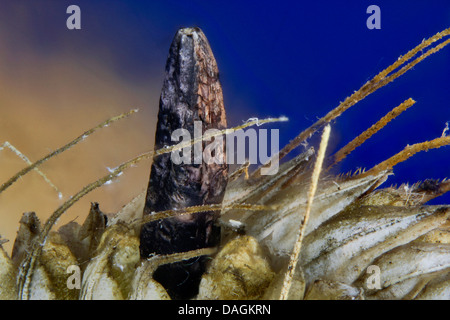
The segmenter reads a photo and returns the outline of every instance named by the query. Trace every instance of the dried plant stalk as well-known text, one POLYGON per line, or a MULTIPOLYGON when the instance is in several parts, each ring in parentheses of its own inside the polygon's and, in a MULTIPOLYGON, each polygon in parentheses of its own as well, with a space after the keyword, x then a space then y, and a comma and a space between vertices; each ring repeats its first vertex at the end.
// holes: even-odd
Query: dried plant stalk
MULTIPOLYGON (((176 209, 155 212, 150 215, 145 216, 142 220, 134 223, 143 224, 157 220, 171 218, 171 217, 187 215, 197 213, 212 211, 220 211, 224 209, 222 204, 211 204, 209 205, 203 205, 187 207, 182 209, 174 210, 176 209)), ((272 206, 263 205, 247 204, 236 204, 226 209, 233 209, 253 211, 272 210, 276 210, 276 207, 272 206)))
POLYGON ((308 197, 306 209, 303 219, 301 223, 299 233, 292 252, 289 263, 287 272, 284 281, 280 297, 280 300, 286 300, 288 297, 289 291, 291 287, 294 274, 298 261, 306 228, 309 218, 312 205, 316 191, 325 155, 326 147, 327 147, 331 128, 329 123, 324 129, 312 176, 310 188, 308 193, 308 197))
POLYGON ((248 121, 241 125, 230 128, 219 130, 215 132, 210 132, 206 133, 200 137, 191 139, 191 140, 174 145, 165 147, 155 151, 153 157, 156 157, 160 155, 174 151, 180 150, 184 148, 192 146, 204 140, 209 140, 215 137, 234 133, 234 131, 244 129, 253 126, 260 126, 264 124, 279 122, 285 122, 289 120, 286 116, 283 116, 275 118, 255 119, 251 119, 248 121))
POLYGON ((156 270, 158 266, 175 262, 183 260, 188 260, 200 256, 207 255, 211 255, 217 252, 217 248, 213 247, 207 248, 202 248, 185 252, 181 252, 165 255, 155 255, 146 259, 151 262, 153 271, 156 270))
POLYGON ((405 101, 395 108, 393 109, 376 123, 368 129, 362 133, 333 155, 333 161, 327 170, 341 161, 356 148, 364 143, 364 142, 381 129, 388 123, 410 107, 416 102, 410 98, 405 101))
MULTIPOLYGON (((20 158, 30 166, 33 164, 29 159, 28 157, 27 157, 17 149, 17 148, 7 141, 1 146, 0 145, 0 149, 1 151, 5 147, 9 149, 20 158)), ((45 182, 51 186, 58 194, 59 198, 62 198, 62 194, 60 190, 58 188, 39 168, 35 167, 34 169, 36 173, 37 173, 43 178, 45 182)))
POLYGON ((406 160, 411 157, 415 154, 421 151, 425 151, 436 148, 439 148, 450 144, 450 137, 441 137, 428 141, 419 143, 405 147, 402 151, 375 166, 371 169, 362 174, 362 177, 393 168, 396 165, 406 160))
POLYGON ((20 178, 29 172, 55 156, 69 149, 86 138, 100 129, 108 126, 113 123, 117 121, 125 118, 139 111, 135 109, 111 118, 105 121, 85 132, 81 135, 67 144, 50 153, 44 157, 23 169, 17 173, 6 182, 0 186, 0 193, 5 190, 20 178))

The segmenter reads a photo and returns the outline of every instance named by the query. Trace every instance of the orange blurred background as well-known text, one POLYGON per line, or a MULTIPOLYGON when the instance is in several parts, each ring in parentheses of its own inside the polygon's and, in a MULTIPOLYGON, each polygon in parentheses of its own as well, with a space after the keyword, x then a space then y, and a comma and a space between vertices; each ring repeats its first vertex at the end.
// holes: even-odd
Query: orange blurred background
MULTIPOLYGON (((19 220, 24 212, 35 211, 42 222, 66 200, 89 183, 107 174, 107 167, 112 168, 137 155, 153 148, 156 116, 164 65, 159 66, 160 73, 153 79, 150 75, 137 83, 124 80, 114 69, 106 51, 101 53, 101 48, 89 47, 75 52, 68 42, 60 41, 57 50, 40 52, 31 41, 17 41, 17 34, 31 40, 27 35, 33 30, 33 26, 27 23, 26 11, 17 7, 12 18, 0 13, 0 145, 7 141, 13 145, 33 162, 70 141, 92 127, 111 117, 138 107, 139 112, 95 133, 71 149, 45 163, 39 168, 62 192, 63 198, 59 200, 57 192, 33 170, 0 195, 0 236, 11 241, 2 246, 10 253, 19 225, 19 220), (14 33, 10 32, 14 25, 14 33)), ((72 220, 82 223, 90 207, 90 202, 99 202, 101 211, 108 213, 115 212, 147 187, 150 169, 150 161, 144 161, 134 168, 130 168, 113 183, 102 187, 85 196, 62 216, 56 228, 72 220)), ((18 171, 25 167, 26 163, 5 147, 0 153, 0 183, 4 183, 18 171)))

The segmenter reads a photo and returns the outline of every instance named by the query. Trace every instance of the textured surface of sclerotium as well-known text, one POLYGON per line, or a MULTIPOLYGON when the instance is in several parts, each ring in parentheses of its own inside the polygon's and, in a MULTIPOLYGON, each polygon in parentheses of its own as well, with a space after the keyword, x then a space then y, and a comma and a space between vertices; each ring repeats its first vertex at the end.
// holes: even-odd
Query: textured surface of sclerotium
MULTIPOLYGON (((0 299, 171 299, 162 285, 153 279, 152 274, 161 265, 202 256, 210 256, 206 271, 202 276, 195 299, 279 299, 286 290, 286 274, 292 274, 286 298, 291 299, 450 299, 450 205, 425 205, 428 201, 450 190, 450 181, 427 181, 407 186, 380 188, 392 173, 395 165, 417 152, 450 144, 450 138, 445 135, 433 140, 412 145, 368 171, 358 171, 352 175, 333 176, 329 168, 392 119, 394 115, 388 115, 370 129, 325 161, 315 193, 310 197, 310 188, 317 152, 311 147, 291 160, 284 162, 275 175, 262 175, 257 171, 247 176, 244 167, 230 174, 225 196, 221 204, 182 208, 156 213, 149 218, 160 219, 199 212, 217 211, 222 232, 220 244, 216 247, 163 255, 154 255, 142 260, 139 254, 139 233, 143 224, 150 222, 148 215, 144 215, 145 193, 139 195, 114 215, 104 215, 97 204, 93 204, 84 225, 73 222, 51 233, 47 223, 42 225, 34 213, 27 213, 23 216, 11 257, 0 247, 0 299), (295 269, 288 267, 300 238, 301 246, 295 269), (79 284, 71 271, 74 265, 79 267, 79 284)), ((282 157, 358 101, 404 73, 429 55, 439 50, 449 43, 450 28, 424 41, 374 78, 310 128, 304 131, 279 153, 282 157)), ((403 110, 414 102, 409 100, 400 106, 403 110)))

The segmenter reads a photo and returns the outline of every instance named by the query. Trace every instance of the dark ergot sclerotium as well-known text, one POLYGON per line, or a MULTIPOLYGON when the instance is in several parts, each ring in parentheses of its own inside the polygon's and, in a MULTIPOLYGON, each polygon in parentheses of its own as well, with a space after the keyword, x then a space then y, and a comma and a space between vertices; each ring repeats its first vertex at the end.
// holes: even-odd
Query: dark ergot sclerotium
MULTIPOLYGON (((156 150, 179 143, 171 140, 171 136, 175 129, 187 129, 194 138, 194 121, 201 121, 203 131, 210 129, 225 129, 227 125, 222 92, 216 62, 206 37, 199 28, 185 28, 178 31, 173 40, 166 65, 166 73, 161 95, 154 149, 156 150)), ((192 164, 174 164, 171 159, 171 153, 157 156, 153 161, 144 210, 144 215, 150 215, 154 212, 183 208, 198 205, 222 203, 227 181, 228 168, 226 164, 206 164, 203 160, 199 165, 192 154, 192 164)), ((215 212, 207 212, 181 216, 147 223, 142 227, 140 239, 140 253, 142 258, 146 258, 153 254, 169 254, 213 246, 217 245, 220 238, 220 230, 215 224, 215 212)), ((154 273, 154 278, 166 288, 172 298, 191 298, 197 293, 200 280, 205 268, 206 256, 185 261, 162 266, 154 273)))

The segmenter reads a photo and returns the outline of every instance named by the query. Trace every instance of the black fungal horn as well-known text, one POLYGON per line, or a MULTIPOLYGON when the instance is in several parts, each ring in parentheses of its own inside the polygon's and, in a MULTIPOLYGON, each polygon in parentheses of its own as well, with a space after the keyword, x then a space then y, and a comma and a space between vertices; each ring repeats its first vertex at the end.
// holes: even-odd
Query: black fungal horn
MULTIPOLYGON (((221 86, 219 80, 217 64, 205 35, 199 28, 185 28, 178 31, 172 42, 167 60, 165 77, 160 99, 155 145, 156 150, 179 143, 181 141, 172 141, 172 133, 178 129, 185 129, 194 138, 201 127, 202 133, 209 129, 225 129, 227 125, 221 86)), ((199 142, 191 148, 193 152, 188 163, 174 164, 170 153, 160 155, 153 160, 144 211, 144 215, 150 215, 154 212, 184 208, 190 206, 221 203, 227 183, 228 168, 225 162, 225 147, 223 142, 219 150, 222 154, 224 162, 208 164, 202 159, 205 142, 199 142)), ((146 258, 153 254, 168 254, 193 250, 217 245, 220 238, 220 228, 214 225, 216 216, 212 211, 153 221, 142 226, 140 240, 140 250, 141 258, 146 258)), ((205 269, 206 256, 162 266, 154 273, 154 278, 164 286, 172 298, 190 299, 197 293, 201 275, 205 269)))

